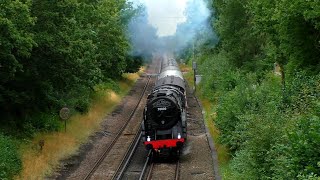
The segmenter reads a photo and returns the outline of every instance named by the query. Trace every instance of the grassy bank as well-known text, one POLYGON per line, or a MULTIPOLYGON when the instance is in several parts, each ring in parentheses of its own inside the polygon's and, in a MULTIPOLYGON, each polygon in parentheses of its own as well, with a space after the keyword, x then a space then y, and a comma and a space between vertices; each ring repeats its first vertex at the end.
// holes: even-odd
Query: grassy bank
POLYGON ((124 95, 126 95, 136 80, 138 79, 139 75, 137 74, 125 74, 123 79, 119 83, 120 91, 117 93, 109 89, 101 89, 97 88, 94 98, 87 113, 83 114, 74 114, 67 122, 67 130, 65 133, 63 127, 59 132, 38 133, 29 143, 24 143, 19 147, 22 160, 22 165, 23 167, 21 173, 14 179, 42 179, 46 176, 51 174, 59 165, 59 161, 68 157, 76 153, 82 143, 86 142, 88 138, 91 134, 99 129, 99 125, 103 119, 120 101, 124 95), (45 143, 41 151, 39 142, 43 141, 45 143))
POLYGON ((219 167, 219 171, 223 179, 226 179, 223 175, 228 173, 228 163, 230 159, 230 156, 227 148, 223 145, 219 143, 219 135, 220 133, 218 129, 215 124, 216 117, 217 115, 215 110, 217 105, 212 103, 208 100, 201 96, 201 92, 197 94, 200 96, 201 102, 205 112, 204 116, 206 125, 207 126, 214 141, 215 146, 218 157, 219 167))

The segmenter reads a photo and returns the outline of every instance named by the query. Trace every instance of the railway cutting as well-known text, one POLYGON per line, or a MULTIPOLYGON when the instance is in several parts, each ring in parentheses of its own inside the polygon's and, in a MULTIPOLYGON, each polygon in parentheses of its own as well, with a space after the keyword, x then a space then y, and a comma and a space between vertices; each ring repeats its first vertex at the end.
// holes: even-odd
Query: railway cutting
MULTIPOLYGON (((161 86, 157 81, 160 77, 152 76, 142 76, 137 82, 135 87, 113 113, 106 117, 102 125, 102 129, 92 141, 89 149, 86 154, 81 156, 85 158, 79 160, 78 164, 74 164, 74 168, 70 167, 56 179, 124 179, 128 180, 139 179, 214 179, 214 173, 211 152, 207 140, 205 127, 202 116, 202 109, 197 103, 196 99, 192 91, 188 86, 184 86, 184 91, 183 96, 187 102, 188 106, 181 104, 174 108, 180 108, 185 107, 185 109, 175 110, 175 113, 185 113, 174 117, 160 116, 153 116, 159 118, 153 123, 158 123, 155 127, 160 129, 154 129, 146 128, 146 108, 152 108, 152 105, 148 107, 148 101, 156 105, 162 105, 154 107, 161 115, 165 114, 161 111, 171 110, 169 106, 174 102, 178 102, 171 99, 162 98, 162 94, 154 96, 153 93, 161 92, 161 86), (183 127, 181 119, 175 119, 173 124, 169 124, 164 120, 185 116, 186 125, 184 129, 173 128, 177 122, 180 123, 178 127, 183 127), (161 101, 154 100, 154 97, 160 97, 161 101), (161 107, 166 103, 169 107, 161 107), (151 137, 151 133, 159 133, 151 137), (183 138, 182 144, 177 143, 183 138), (170 130, 163 130, 168 127, 170 130), (162 121, 161 118, 167 118, 162 121), (141 126, 142 118, 144 120, 141 126)), ((150 67, 147 73, 152 74, 158 73, 154 67, 164 67, 154 63, 150 67), (150 70, 152 66, 154 70, 150 70)), ((171 89, 164 85, 166 93, 173 91, 177 92, 178 87, 171 89)), ((169 79, 171 83, 175 80, 169 76, 162 76, 169 79)), ((174 96, 170 98, 176 98, 179 96, 174 96)), ((149 118, 154 118, 151 114, 149 118)))

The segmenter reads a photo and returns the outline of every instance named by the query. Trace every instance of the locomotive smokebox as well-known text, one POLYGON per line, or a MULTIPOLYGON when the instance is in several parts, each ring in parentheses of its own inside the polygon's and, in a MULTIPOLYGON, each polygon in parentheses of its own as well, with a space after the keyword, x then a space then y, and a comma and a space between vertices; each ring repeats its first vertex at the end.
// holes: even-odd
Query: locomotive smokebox
POLYGON ((147 106, 148 111, 147 112, 147 121, 149 121, 152 125, 152 127, 159 129, 169 129, 173 127, 176 124, 180 117, 180 108, 178 102, 176 102, 175 98, 173 98, 169 96, 163 96, 161 97, 156 97, 148 101, 147 106))

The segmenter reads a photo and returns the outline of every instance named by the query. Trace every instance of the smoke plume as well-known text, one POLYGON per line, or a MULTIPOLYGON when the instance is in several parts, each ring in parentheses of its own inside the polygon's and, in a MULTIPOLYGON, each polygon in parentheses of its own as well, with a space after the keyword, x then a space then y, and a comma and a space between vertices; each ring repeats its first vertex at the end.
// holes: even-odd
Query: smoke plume
MULTIPOLYGON (((208 8, 209 6, 207 0, 184 0, 186 4, 184 7, 183 14, 179 13, 177 14, 172 11, 172 7, 168 7, 168 4, 153 4, 154 0, 133 0, 134 4, 140 4, 143 8, 140 9, 140 13, 132 19, 129 25, 129 29, 132 45, 132 54, 147 57, 155 53, 169 52, 178 54, 188 47, 205 43, 216 44, 217 38, 211 27, 213 11, 208 8), (168 34, 169 31, 167 27, 161 27, 167 25, 170 24, 170 28, 176 29, 175 33, 168 34), (150 9, 157 9, 161 9, 161 11, 154 14, 150 9), (155 21, 168 21, 168 23, 154 22, 150 22, 150 20, 155 21), (175 28, 171 23, 175 21, 175 28), (167 32, 158 32, 165 29, 167 32)), ((177 6, 177 11, 181 10, 181 6, 177 6)), ((175 6, 172 2, 170 6, 175 6)), ((175 0, 178 1, 184 1, 182 0, 175 0)))

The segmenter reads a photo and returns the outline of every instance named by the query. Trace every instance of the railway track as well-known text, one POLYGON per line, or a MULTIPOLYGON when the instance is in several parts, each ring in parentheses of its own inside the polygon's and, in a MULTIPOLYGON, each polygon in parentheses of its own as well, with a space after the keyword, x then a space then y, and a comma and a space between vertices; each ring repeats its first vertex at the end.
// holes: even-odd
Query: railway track
POLYGON ((153 161, 150 155, 148 157, 146 160, 145 166, 140 175, 140 176, 139 180, 144 180, 144 179, 148 180, 155 179, 167 179, 178 180, 180 176, 180 161, 178 160, 174 162, 170 163, 162 163, 164 162, 158 163, 153 161), (148 164, 148 168, 147 166, 148 164))
MULTIPOLYGON (((180 162, 178 159, 176 162, 172 163, 157 163, 153 161, 153 155, 151 150, 149 151, 146 159, 144 165, 140 169, 132 171, 127 171, 127 169, 129 165, 135 151, 137 147, 138 142, 141 137, 141 132, 139 138, 136 139, 137 143, 132 143, 126 154, 126 155, 116 173, 113 177, 112 179, 118 179, 116 180, 125 179, 137 179, 137 177, 132 177, 128 176, 128 174, 133 172, 135 173, 140 173, 139 180, 146 179, 148 180, 153 179, 173 179, 178 180, 180 176, 180 162)), ((159 71, 162 68, 160 67, 159 71)), ((161 67, 161 62, 160 65, 161 67)))
MULTIPOLYGON (((105 148, 103 152, 90 169, 83 179, 85 180, 92 179, 116 179, 121 177, 137 146, 140 139, 142 135, 141 130, 139 125, 138 128, 133 128, 127 125, 132 124, 136 124, 140 125, 141 121, 137 120, 133 121, 135 115, 143 113, 136 111, 141 111, 140 105, 143 98, 144 98, 149 86, 154 85, 150 83, 153 76, 149 75, 146 83, 140 95, 137 103, 125 122, 122 126, 114 136, 112 140, 105 148), (109 166, 108 164, 111 160, 115 163, 113 164, 109 166), (111 170, 110 166, 114 167, 115 170, 111 170), (104 167, 108 167, 109 171, 103 171, 107 168, 104 167)), ((156 66, 154 70, 156 72, 156 66)))
POLYGON ((103 161, 111 150, 119 139, 123 134, 124 131, 128 125, 135 113, 138 108, 150 82, 151 77, 148 77, 147 83, 145 85, 143 89, 143 91, 140 95, 138 102, 133 110, 127 119, 125 123, 118 132, 115 136, 111 143, 106 147, 103 153, 88 173, 84 178, 84 180, 87 180, 91 178, 103 161))
MULTIPOLYGON (((180 161, 178 160, 174 162, 158 162, 154 161, 152 152, 150 149, 147 156, 146 156, 144 164, 140 172, 140 169, 139 172, 139 178, 135 177, 126 177, 124 176, 126 169, 125 167, 122 171, 119 171, 120 174, 115 178, 113 178, 118 180, 123 179, 134 179, 145 180, 158 179, 162 179, 179 180, 180 176, 180 161)), ((131 159, 127 159, 128 163, 124 166, 126 167, 131 159)))
MULTIPOLYGON (((140 125, 138 132, 140 132, 141 133, 137 133, 134 139, 130 145, 123 159, 122 159, 120 164, 112 178, 113 180, 117 179, 118 180, 122 179, 129 164, 130 163, 133 156, 137 148, 141 138, 142 138, 141 127, 140 125)), ((148 158, 149 159, 151 155, 151 151, 149 151, 148 158)), ((151 75, 153 74, 149 75, 149 78, 154 77, 155 77, 155 75, 151 75)), ((159 72, 161 68, 160 66, 159 70, 159 72)), ((154 71, 156 72, 156 67, 154 71)), ((160 65, 161 67, 161 62, 160 65)))
POLYGON ((127 151, 119 166, 116 171, 112 179, 116 179, 118 180, 122 178, 127 167, 130 162, 131 159, 138 145, 139 141, 141 138, 142 137, 141 128, 139 128, 139 132, 141 133, 137 133, 134 139, 130 145, 130 146, 127 151))

